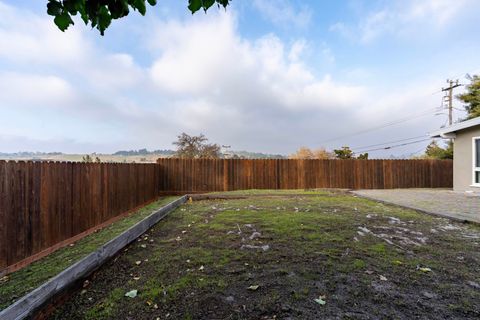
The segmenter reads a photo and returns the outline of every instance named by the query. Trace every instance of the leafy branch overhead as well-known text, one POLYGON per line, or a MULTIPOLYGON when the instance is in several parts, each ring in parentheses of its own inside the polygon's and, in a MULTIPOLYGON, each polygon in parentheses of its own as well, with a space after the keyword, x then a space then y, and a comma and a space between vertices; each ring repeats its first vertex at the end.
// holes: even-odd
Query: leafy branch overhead
MULTIPOLYGON (((142 15, 146 15, 147 3, 152 6, 156 5, 157 0, 48 0, 47 9, 47 13, 54 17, 54 22, 61 31, 65 31, 70 25, 75 25, 72 16, 79 14, 86 25, 91 24, 92 28, 97 28, 102 35, 104 35, 104 31, 109 27, 113 19, 118 19, 127 16, 131 9, 138 12, 142 15)), ((225 8, 233 0, 188 0, 188 8, 192 14, 202 9, 206 12, 211 7, 215 4, 219 7, 221 6, 225 8)))

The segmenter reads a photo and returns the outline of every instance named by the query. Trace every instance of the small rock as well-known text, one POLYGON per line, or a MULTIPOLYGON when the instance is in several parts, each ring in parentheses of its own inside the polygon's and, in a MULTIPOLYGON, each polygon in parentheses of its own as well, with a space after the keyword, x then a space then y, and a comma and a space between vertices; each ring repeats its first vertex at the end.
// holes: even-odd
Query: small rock
POLYGON ((429 299, 433 299, 436 298, 437 295, 429 292, 424 291, 426 292, 422 292, 422 295, 427 298, 429 299))

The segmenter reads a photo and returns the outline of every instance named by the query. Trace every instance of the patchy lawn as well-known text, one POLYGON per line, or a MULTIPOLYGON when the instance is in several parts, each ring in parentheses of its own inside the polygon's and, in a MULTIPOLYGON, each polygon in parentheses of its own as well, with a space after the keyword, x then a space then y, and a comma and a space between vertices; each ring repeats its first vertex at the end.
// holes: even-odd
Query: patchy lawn
POLYGON ((72 245, 62 248, 18 271, 10 274, 0 279, 0 311, 24 295, 34 289, 90 253, 146 217, 161 207, 174 200, 179 197, 165 197, 142 208, 124 218, 117 221, 109 226, 94 233, 78 241, 72 245))
POLYGON ((249 198, 193 202, 182 206, 148 232, 100 270, 53 315, 54 319, 288 319, 349 318, 361 319, 390 318, 408 319, 417 318, 476 318, 480 316, 480 227, 467 225, 355 197, 348 194, 323 192, 294 195, 277 193, 275 197, 257 196, 249 198), (133 297, 124 296, 128 291, 133 297))

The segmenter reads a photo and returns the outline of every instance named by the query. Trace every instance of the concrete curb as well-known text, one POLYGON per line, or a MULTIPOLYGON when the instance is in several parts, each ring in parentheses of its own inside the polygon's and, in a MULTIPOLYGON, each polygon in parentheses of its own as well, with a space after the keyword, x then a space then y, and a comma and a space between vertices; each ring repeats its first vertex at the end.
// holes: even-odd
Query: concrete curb
POLYGON ((179 206, 187 201, 187 196, 183 196, 161 208, 105 244, 94 252, 85 257, 63 271, 0 312, 0 319, 11 320, 18 320, 30 317, 51 299, 78 281, 87 276, 100 267, 121 250, 137 238, 179 206))
POLYGON ((452 216, 445 214, 434 212, 428 211, 417 207, 411 206, 403 205, 389 201, 383 200, 373 197, 358 193, 353 190, 349 192, 358 197, 377 202, 389 205, 391 205, 416 211, 425 214, 437 217, 440 217, 452 220, 457 222, 469 224, 473 224, 480 225, 480 223, 479 222, 467 219, 463 219, 458 217, 452 216))

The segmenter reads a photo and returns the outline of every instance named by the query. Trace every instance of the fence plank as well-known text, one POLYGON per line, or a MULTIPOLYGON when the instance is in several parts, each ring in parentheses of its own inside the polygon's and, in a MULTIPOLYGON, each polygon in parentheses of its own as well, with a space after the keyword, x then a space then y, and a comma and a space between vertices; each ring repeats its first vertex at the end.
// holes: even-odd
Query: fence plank
POLYGON ((310 160, 276 159, 170 159, 159 159, 157 163, 160 167, 161 176, 159 186, 162 192, 183 193, 225 191, 247 189, 296 189, 319 188, 372 189, 410 188, 420 187, 424 188, 453 187, 453 166, 452 161, 444 160, 310 160))
POLYGON ((8 267, 19 263, 33 255, 37 254, 77 235, 156 198, 163 189, 159 164, 137 164, 89 163, 0 161, 0 273, 8 267))

